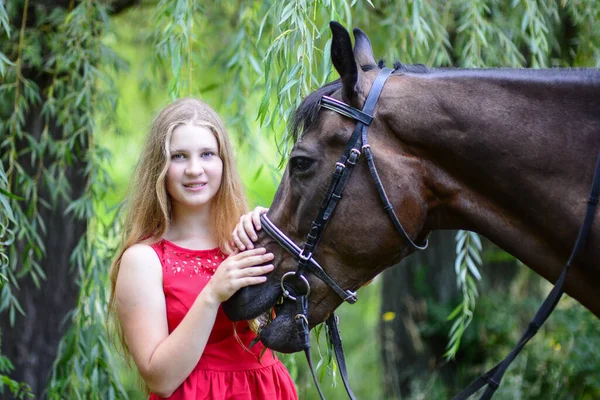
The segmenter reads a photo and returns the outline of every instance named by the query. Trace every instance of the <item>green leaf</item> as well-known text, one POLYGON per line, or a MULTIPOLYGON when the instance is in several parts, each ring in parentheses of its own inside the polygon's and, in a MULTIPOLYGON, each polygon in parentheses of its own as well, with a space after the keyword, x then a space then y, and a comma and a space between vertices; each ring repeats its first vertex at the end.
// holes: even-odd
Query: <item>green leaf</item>
POLYGON ((457 317, 460 312, 461 312, 463 308, 462 304, 461 304, 456 307, 446 319, 448 321, 452 320, 457 317))
POLYGON ((471 273, 477 280, 481 280, 481 276, 479 272, 477 267, 471 258, 467 258, 466 261, 468 268, 471 273))
POLYGON ((6 34, 7 39, 10 39, 10 35, 11 31, 9 22, 9 18, 4 5, 4 1, 0 2, 0 25, 6 34))

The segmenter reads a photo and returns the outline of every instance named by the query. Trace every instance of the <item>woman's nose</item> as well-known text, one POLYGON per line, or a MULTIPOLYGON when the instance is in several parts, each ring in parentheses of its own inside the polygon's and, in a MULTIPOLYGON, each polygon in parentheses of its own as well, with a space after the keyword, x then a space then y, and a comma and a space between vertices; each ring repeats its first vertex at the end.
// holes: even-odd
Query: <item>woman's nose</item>
POLYGON ((191 158, 185 172, 190 175, 194 175, 203 173, 204 171, 202 164, 200 160, 195 158, 191 158))

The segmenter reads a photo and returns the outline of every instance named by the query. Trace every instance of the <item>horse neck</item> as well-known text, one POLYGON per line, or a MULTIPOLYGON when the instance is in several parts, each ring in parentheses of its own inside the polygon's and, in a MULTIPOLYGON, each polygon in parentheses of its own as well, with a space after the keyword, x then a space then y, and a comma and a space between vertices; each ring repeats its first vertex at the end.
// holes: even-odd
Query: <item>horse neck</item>
POLYGON ((554 220, 546 217, 551 214, 573 237, 581 220, 600 143, 600 75, 596 75, 588 82, 570 77, 565 78, 556 73, 531 77, 520 73, 476 73, 444 73, 428 75, 403 75, 392 80, 382 100, 396 105, 387 108, 385 118, 406 152, 421 159, 429 189, 436 201, 431 203, 429 228, 445 228, 466 229, 480 232, 510 251, 519 245, 516 241, 532 237, 552 243, 559 241, 554 220))
POLYGON ((393 104, 391 119, 400 140, 431 151, 454 152, 453 156, 473 163, 479 161, 484 167, 492 159, 504 159, 509 152, 524 161, 524 167, 531 163, 531 159, 545 159, 546 155, 575 154, 581 157, 581 151, 594 154, 597 149, 590 149, 590 145, 598 143, 600 126, 600 70, 595 75, 595 80, 559 79, 556 72, 549 70, 546 78, 542 73, 533 79, 521 70, 497 72, 482 70, 465 72, 449 72, 430 74, 400 76, 395 80, 391 95, 393 104))

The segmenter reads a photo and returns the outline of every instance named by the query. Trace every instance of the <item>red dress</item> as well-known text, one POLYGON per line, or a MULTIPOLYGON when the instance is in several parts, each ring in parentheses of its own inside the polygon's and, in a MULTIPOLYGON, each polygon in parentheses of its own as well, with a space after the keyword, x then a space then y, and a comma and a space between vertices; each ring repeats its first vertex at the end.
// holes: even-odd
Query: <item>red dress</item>
MULTIPOLYGON (((249 350, 248 346, 255 336, 245 321, 234 324, 219 307, 217 317, 204 351, 197 365, 185 381, 169 398, 179 400, 252 400, 264 399, 275 400, 298 400, 294 384, 286 368, 275 356, 273 352, 267 349, 261 358, 260 354, 264 347, 260 341, 249 350)), ((166 240, 162 240, 152 246, 158 255, 163 268, 163 288, 165 295, 169 333, 173 331, 183 319, 199 293, 207 284, 217 268, 226 257, 219 249, 203 250, 191 250, 180 247, 166 240)), ((150 399, 155 400, 161 399, 155 394, 151 394, 150 399)))

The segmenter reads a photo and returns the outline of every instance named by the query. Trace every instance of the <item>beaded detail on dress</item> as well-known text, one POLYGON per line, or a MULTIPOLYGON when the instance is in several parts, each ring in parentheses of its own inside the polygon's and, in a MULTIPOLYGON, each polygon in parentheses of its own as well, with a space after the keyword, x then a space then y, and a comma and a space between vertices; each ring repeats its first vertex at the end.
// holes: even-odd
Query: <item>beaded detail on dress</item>
POLYGON ((217 254, 200 254, 192 252, 186 249, 178 250, 176 245, 170 243, 170 246, 164 246, 163 263, 167 271, 173 274, 187 274, 191 277, 199 274, 204 275, 209 279, 211 278, 218 266, 226 257, 220 252, 217 254))

